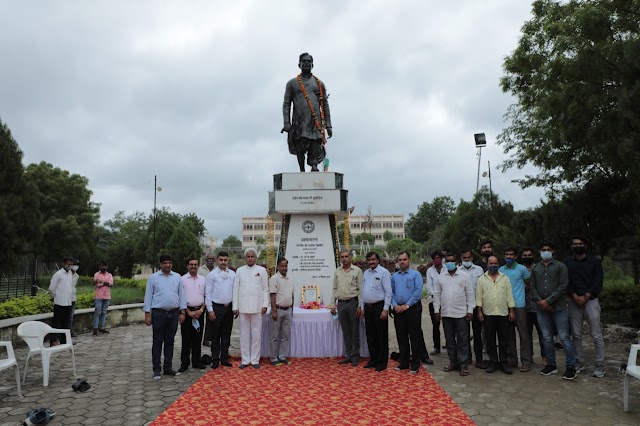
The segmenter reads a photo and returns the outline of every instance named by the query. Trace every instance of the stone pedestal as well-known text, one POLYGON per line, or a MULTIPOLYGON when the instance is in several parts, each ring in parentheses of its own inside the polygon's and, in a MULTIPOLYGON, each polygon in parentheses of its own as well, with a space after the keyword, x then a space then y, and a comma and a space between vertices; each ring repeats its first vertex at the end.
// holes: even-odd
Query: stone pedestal
POLYGON ((337 253, 339 249, 336 228, 337 223, 343 220, 347 211, 347 191, 343 189, 343 174, 329 172, 319 173, 286 173, 274 175, 274 191, 269 193, 269 215, 277 222, 282 223, 280 243, 277 257, 285 257, 289 262, 289 272, 296 282, 294 305, 301 304, 301 287, 308 285, 319 286, 322 303, 330 304, 335 269, 338 265, 337 253))

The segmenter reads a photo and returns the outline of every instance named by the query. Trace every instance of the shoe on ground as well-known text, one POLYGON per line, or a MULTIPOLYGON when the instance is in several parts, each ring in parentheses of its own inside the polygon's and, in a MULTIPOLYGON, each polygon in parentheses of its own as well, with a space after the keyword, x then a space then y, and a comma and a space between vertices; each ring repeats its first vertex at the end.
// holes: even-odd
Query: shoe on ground
POLYGON ((433 350, 428 354, 433 355, 437 355, 441 353, 441 350, 439 349, 435 349, 433 350))
POLYGON ((351 359, 349 358, 345 358, 341 360, 337 363, 340 364, 346 364, 351 362, 351 359))
POLYGON ((256 369, 260 368, 260 365, 258 364, 252 364, 252 366, 255 370, 256 369))
POLYGON ((386 370, 387 366, 385 365, 383 366, 377 366, 375 369, 376 372, 381 372, 385 370, 386 370))
POLYGON ((179 373, 185 372, 188 368, 188 366, 181 366, 178 370, 179 373))
POLYGON ((488 362, 483 360, 484 361, 477 362, 475 363, 475 367, 481 369, 487 369, 489 365, 489 363, 488 362))
POLYGON ((93 331, 92 335, 94 336, 98 336, 98 329, 93 329, 93 331))
POLYGON ((513 374, 513 370, 511 366, 509 365, 502 365, 502 371, 506 374, 511 375, 513 374))
POLYGON ((228 367, 232 367, 233 365, 227 360, 224 360, 220 361, 220 363, 222 366, 228 367))
POLYGON ((241 369, 245 369, 244 368, 248 367, 248 364, 242 364, 238 367, 241 369))
POLYGON ((207 368, 206 365, 198 364, 194 364, 193 367, 195 369, 205 369, 207 368))
POLYGON ((423 365, 424 364, 433 365, 434 363, 435 362, 428 357, 423 357, 421 361, 423 365))
POLYGON ((446 349, 446 346, 444 345, 443 344, 442 349, 446 349))
POLYGON ((366 369, 370 368, 374 368, 376 367, 376 363, 370 361, 366 363, 366 364, 362 367, 366 369))
POLYGON ((604 365, 596 365, 591 377, 600 378, 604 377, 605 373, 605 370, 604 365))
POLYGON ((217 369, 219 365, 219 362, 217 361, 213 361, 211 365, 212 370, 213 369, 217 369))
POLYGON ((165 375, 172 376, 176 376, 180 375, 180 372, 178 372, 172 369, 165 369, 163 373, 165 375))
POLYGON ((554 344, 554 348, 557 350, 561 350, 564 349, 563 344, 560 342, 555 342, 554 344))
POLYGON ((277 360, 272 360, 270 361, 273 366, 281 366, 284 364, 281 361, 276 359, 277 360))
POLYGON ((407 370, 410 368, 407 366, 402 366, 400 365, 396 367, 395 366, 394 370, 399 371, 403 370, 407 370))
POLYGON ((210 347, 211 345, 211 341, 206 340, 204 341, 203 341, 202 345, 205 346, 210 347))
POLYGON ((410 372, 410 374, 414 375, 418 373, 419 371, 419 369, 411 369, 410 372))
POLYGON ((32 410, 27 413, 27 416, 23 423, 23 424, 28 426, 37 425, 44 425, 48 423, 56 414, 54 410, 47 408, 37 408, 39 409, 32 410))
POLYGON ((575 369, 571 367, 567 367, 564 374, 563 373, 562 379, 567 380, 574 380, 576 376, 576 371, 575 369))
POLYGON ((359 359, 355 358, 354 357, 351 361, 352 366, 356 366, 356 368, 359 364, 359 359))
POLYGON ((100 328, 98 329, 99 333, 105 334, 109 334, 111 333, 107 330, 103 328, 101 330, 100 328))
POLYGON ((576 373, 577 373, 581 372, 584 368, 584 365, 582 361, 577 361, 576 359, 575 368, 576 373))
POLYGON ((290 365, 291 363, 291 361, 285 358, 279 358, 279 360, 282 364, 286 365, 290 365))
POLYGON ((497 368, 496 364, 490 362, 486 369, 486 373, 493 373, 495 372, 497 368))
POLYGON ((558 371, 555 365, 553 365, 547 364, 540 372, 541 375, 548 376, 552 374, 556 374, 559 372, 558 371))
POLYGON ((154 372, 153 379, 156 380, 160 380, 161 378, 161 373, 159 372, 154 372))

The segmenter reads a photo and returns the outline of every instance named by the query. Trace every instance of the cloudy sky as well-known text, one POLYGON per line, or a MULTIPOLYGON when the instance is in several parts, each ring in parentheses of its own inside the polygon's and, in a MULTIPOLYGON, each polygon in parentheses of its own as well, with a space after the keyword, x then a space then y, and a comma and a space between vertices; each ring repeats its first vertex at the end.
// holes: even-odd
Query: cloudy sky
POLYGON ((325 82, 330 98, 334 136, 327 145, 332 171, 343 172, 350 205, 356 205, 355 214, 365 214, 370 204, 374 213, 414 213, 419 204, 441 194, 469 201, 476 189, 477 158, 472 134, 484 131, 490 145, 483 150, 481 171, 487 171, 487 161, 491 161, 493 190, 520 210, 538 205, 544 192, 537 189, 521 190, 510 182, 527 172, 513 169, 504 174, 494 168, 506 158, 494 141, 504 126, 503 116, 513 99, 499 89, 503 58, 515 48, 523 23, 530 18, 530 2, 522 0, 395 1, 237 1, 134 1, 1 1, 0 76, 0 117, 10 128, 24 153, 24 164, 43 161, 87 177, 104 221, 120 210, 149 212, 153 209, 154 175, 158 175, 158 204, 181 213, 193 212, 205 220, 210 236, 241 235, 241 216, 264 216, 267 212, 267 196, 274 173, 298 171, 295 157, 288 153, 282 129, 282 100, 286 81, 298 74, 298 55, 308 50, 315 59, 314 73, 325 82))

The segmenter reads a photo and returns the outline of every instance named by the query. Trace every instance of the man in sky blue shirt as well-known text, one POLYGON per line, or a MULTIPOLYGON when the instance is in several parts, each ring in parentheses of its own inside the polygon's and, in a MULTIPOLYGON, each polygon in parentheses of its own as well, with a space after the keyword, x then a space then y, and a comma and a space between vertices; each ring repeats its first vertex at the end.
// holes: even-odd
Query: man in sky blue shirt
POLYGON ((422 299, 423 280, 419 272, 411 268, 410 255, 404 250, 396 257, 400 270, 392 275, 391 281, 393 294, 391 304, 394 311, 394 323, 400 352, 398 370, 405 370, 411 368, 410 374, 417 374, 420 368, 422 347, 421 334, 422 299), (411 366, 408 365, 411 358, 411 366))
POLYGON ((152 361, 154 377, 158 381, 161 377, 161 355, 164 347, 164 359, 163 370, 165 375, 174 376, 181 374, 173 370, 172 364, 174 345, 174 340, 178 325, 184 323, 187 305, 180 274, 172 271, 172 257, 165 254, 160 256, 160 270, 149 277, 147 283, 144 301, 145 324, 153 327, 152 361))
POLYGON ((369 252, 366 256, 369 267, 363 274, 363 284, 361 301, 365 322, 367 341, 370 357, 369 361, 363 368, 375 368, 375 371, 380 372, 386 369, 389 357, 388 344, 388 312, 392 297, 391 278, 389 271, 380 265, 380 256, 375 252, 369 252))
POLYGON ((508 277, 511 283, 513 296, 515 303, 515 322, 509 322, 507 330, 508 342, 507 347, 509 367, 517 367, 518 363, 515 328, 517 328, 520 340, 520 352, 522 364, 520 368, 521 373, 530 371, 532 342, 527 327, 527 308, 525 296, 525 281, 530 278, 530 273, 526 267, 516 262, 517 254, 516 248, 509 247, 504 250, 504 256, 505 264, 498 270, 508 277))

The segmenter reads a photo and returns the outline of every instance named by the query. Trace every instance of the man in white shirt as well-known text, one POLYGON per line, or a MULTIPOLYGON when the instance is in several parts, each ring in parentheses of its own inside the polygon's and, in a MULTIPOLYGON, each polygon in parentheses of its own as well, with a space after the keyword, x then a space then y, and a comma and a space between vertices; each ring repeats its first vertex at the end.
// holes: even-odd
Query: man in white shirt
POLYGON ((457 254, 451 253, 445 257, 445 264, 446 272, 440 274, 434 285, 434 296, 433 303, 436 320, 442 320, 444 329, 448 356, 450 361, 449 365, 443 369, 447 372, 459 369, 461 376, 467 376, 469 372, 467 367, 469 355, 469 326, 468 321, 472 320, 473 310, 476 306, 474 292, 470 276, 457 268, 457 254))
POLYGON ((443 255, 440 250, 436 250, 429 255, 432 259, 433 265, 427 269, 426 276, 427 291, 431 300, 429 304, 429 311, 433 329, 432 332, 432 336, 434 343, 434 349, 431 353, 431 355, 438 355, 441 351, 440 321, 436 320, 433 303, 434 289, 435 283, 438 277, 443 270, 443 255))
POLYGON ((199 263, 199 259, 193 257, 188 260, 188 272, 181 277, 182 284, 187 306, 186 313, 186 320, 180 325, 181 329, 182 344, 181 353, 181 365, 178 371, 182 373, 187 370, 190 364, 196 369, 202 369, 207 368, 200 363, 201 353, 201 342, 204 323, 205 293, 205 277, 197 273, 199 263))
MULTIPOLYGON (((483 338, 482 323, 478 318, 477 312, 478 308, 474 308, 473 318, 471 322, 471 326, 473 333, 473 353, 476 358, 475 367, 482 369, 486 369, 488 366, 488 361, 485 361, 483 355, 486 352, 483 346, 483 338)), ((470 276, 475 295, 478 279, 485 273, 482 267, 473 263, 473 253, 471 249, 466 249, 461 253, 462 264, 459 269, 470 276)), ((472 355, 470 350, 469 357, 469 363, 472 363, 472 355)))
POLYGON ((271 363, 276 366, 290 364, 290 361, 284 355, 290 355, 290 331, 291 327, 295 284, 291 276, 287 274, 288 270, 288 261, 284 258, 280 258, 277 263, 278 272, 269 280, 269 287, 271 306, 270 342, 271 356, 271 363))
POLYGON ((206 276, 206 294, 205 301, 208 312, 208 318, 211 329, 211 343, 212 363, 211 368, 218 368, 219 364, 228 367, 232 367, 228 357, 233 321, 236 316, 232 311, 232 306, 234 282, 236 274, 233 270, 228 269, 228 262, 229 256, 226 251, 220 251, 217 256, 217 260, 218 266, 206 276))
POLYGON ((72 282, 72 305, 71 309, 69 322, 71 331, 71 337, 73 338, 77 337, 73 331, 73 320, 76 308, 77 294, 77 285, 79 281, 79 275, 77 272, 79 268, 80 264, 79 259, 74 259, 71 269, 73 273, 72 282))
POLYGON ((266 269, 256 264, 257 258, 257 251, 253 248, 247 248, 244 253, 246 264, 237 269, 233 289, 233 313, 240 316, 240 345, 242 361, 240 368, 246 368, 250 363, 255 369, 260 368, 259 361, 260 355, 262 324, 262 315, 266 313, 269 300, 268 277, 266 269))
MULTIPOLYGON (((49 288, 49 294, 54 299, 53 322, 53 328, 70 329, 70 324, 73 295, 73 274, 72 267, 74 258, 68 257, 63 258, 63 268, 59 269, 52 277, 49 288)), ((66 344, 66 336, 63 334, 51 336, 50 346, 57 346, 61 343, 66 344)))
MULTIPOLYGON (((205 264, 200 266, 197 273, 202 276, 206 278, 210 272, 214 270, 216 266, 216 259, 214 253, 207 253, 205 260, 205 264)), ((211 335, 213 326, 209 324, 208 314, 208 310, 206 315, 203 315, 202 320, 204 323, 204 334, 203 332, 204 339, 202 343, 203 346, 210 346, 211 344, 212 337, 211 335)))

